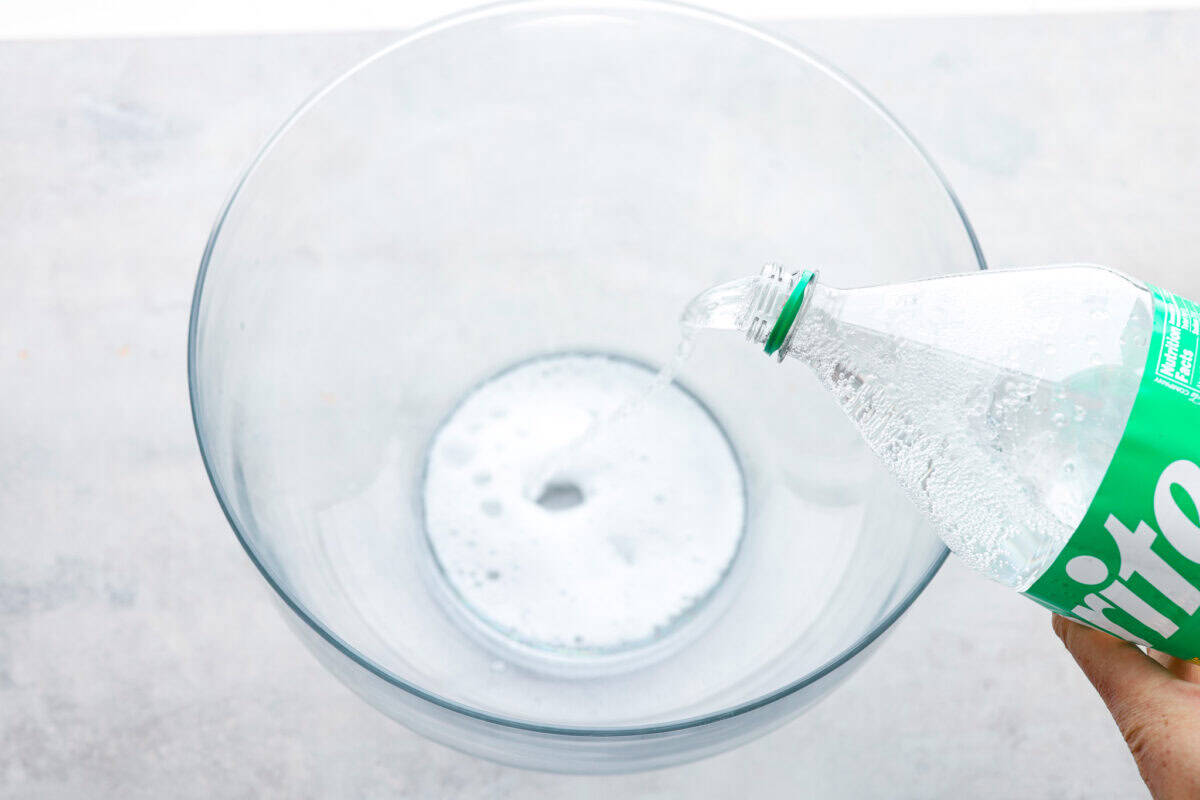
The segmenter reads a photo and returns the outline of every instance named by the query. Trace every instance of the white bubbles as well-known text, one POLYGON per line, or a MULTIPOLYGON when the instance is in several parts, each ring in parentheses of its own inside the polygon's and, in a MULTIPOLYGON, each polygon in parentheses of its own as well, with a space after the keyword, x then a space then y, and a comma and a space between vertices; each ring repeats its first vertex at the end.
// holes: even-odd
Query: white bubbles
POLYGON ((526 485, 549 454, 562 449, 630 399, 642 395, 655 374, 629 361, 603 356, 566 355, 543 358, 506 371, 479 388, 457 408, 433 440, 426 472, 425 500, 427 535, 441 571, 468 612, 509 638, 549 651, 610 652, 640 646, 671 631, 720 584, 740 541, 745 511, 741 473, 731 446, 704 407, 677 386, 669 385, 562 462, 532 488, 526 485))

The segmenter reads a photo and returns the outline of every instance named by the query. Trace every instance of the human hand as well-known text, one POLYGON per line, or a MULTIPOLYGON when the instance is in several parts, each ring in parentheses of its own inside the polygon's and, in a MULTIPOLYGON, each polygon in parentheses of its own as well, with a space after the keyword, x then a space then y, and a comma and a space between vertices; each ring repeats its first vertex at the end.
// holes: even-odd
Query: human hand
POLYGON ((1148 655, 1132 644, 1055 614, 1052 620, 1053 628, 1107 706, 1132 753, 1143 779, 1156 800, 1200 797, 1200 666, 1153 650, 1148 655))

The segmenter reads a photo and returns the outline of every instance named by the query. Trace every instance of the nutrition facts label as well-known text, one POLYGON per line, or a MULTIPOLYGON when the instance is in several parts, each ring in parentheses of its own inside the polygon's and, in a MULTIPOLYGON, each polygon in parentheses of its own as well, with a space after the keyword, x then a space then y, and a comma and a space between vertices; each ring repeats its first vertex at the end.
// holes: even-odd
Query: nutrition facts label
POLYGON ((1197 388, 1196 369, 1197 354, 1200 349, 1200 306, 1186 299, 1159 289, 1155 289, 1155 298, 1164 313, 1162 337, 1157 361, 1156 372, 1157 377, 1180 389, 1192 392, 1197 388))

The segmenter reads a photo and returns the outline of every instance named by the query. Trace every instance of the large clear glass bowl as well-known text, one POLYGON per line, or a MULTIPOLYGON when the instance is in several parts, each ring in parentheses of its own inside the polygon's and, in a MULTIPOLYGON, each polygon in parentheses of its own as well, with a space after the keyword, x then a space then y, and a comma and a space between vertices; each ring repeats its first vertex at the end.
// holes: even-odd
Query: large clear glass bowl
POLYGON ((426 450, 443 420, 483 379, 539 354, 586 350, 661 365, 679 340, 678 315, 690 297, 716 283, 756 272, 765 260, 821 269, 823 281, 846 287, 984 267, 972 231, 946 182, 896 121, 851 81, 795 46, 746 24, 681 5, 619 2, 530 2, 492 6, 423 27, 357 67, 309 100, 262 149, 219 216, 201 264, 191 317, 188 375, 198 440, 215 492, 245 550, 289 610, 284 615, 322 663, 369 702, 411 728, 448 745, 511 765, 559 771, 610 772, 662 767, 722 751, 774 728, 816 702, 854 670, 938 570, 947 553, 860 444, 853 429, 800 366, 776 364, 735 336, 705 336, 679 379, 720 425, 743 469, 747 514, 738 555, 701 610, 655 645, 615 659, 540 654, 480 633, 446 589, 424 534, 421 491, 426 450))

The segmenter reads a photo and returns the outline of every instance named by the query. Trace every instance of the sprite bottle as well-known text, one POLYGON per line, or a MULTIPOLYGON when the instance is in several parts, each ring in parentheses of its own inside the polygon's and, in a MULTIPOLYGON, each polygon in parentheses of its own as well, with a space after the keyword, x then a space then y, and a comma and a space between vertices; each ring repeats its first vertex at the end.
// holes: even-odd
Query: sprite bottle
POLYGON ((869 288, 835 289, 812 274, 769 267, 760 275, 714 288, 692 304, 708 308, 705 327, 736 328, 782 362, 803 361, 833 396, 953 552, 973 568, 1056 611, 1126 640, 1186 658, 1200 657, 1200 400, 1196 371, 1200 334, 1200 305, 1102 266, 1074 265, 979 272, 869 288))

